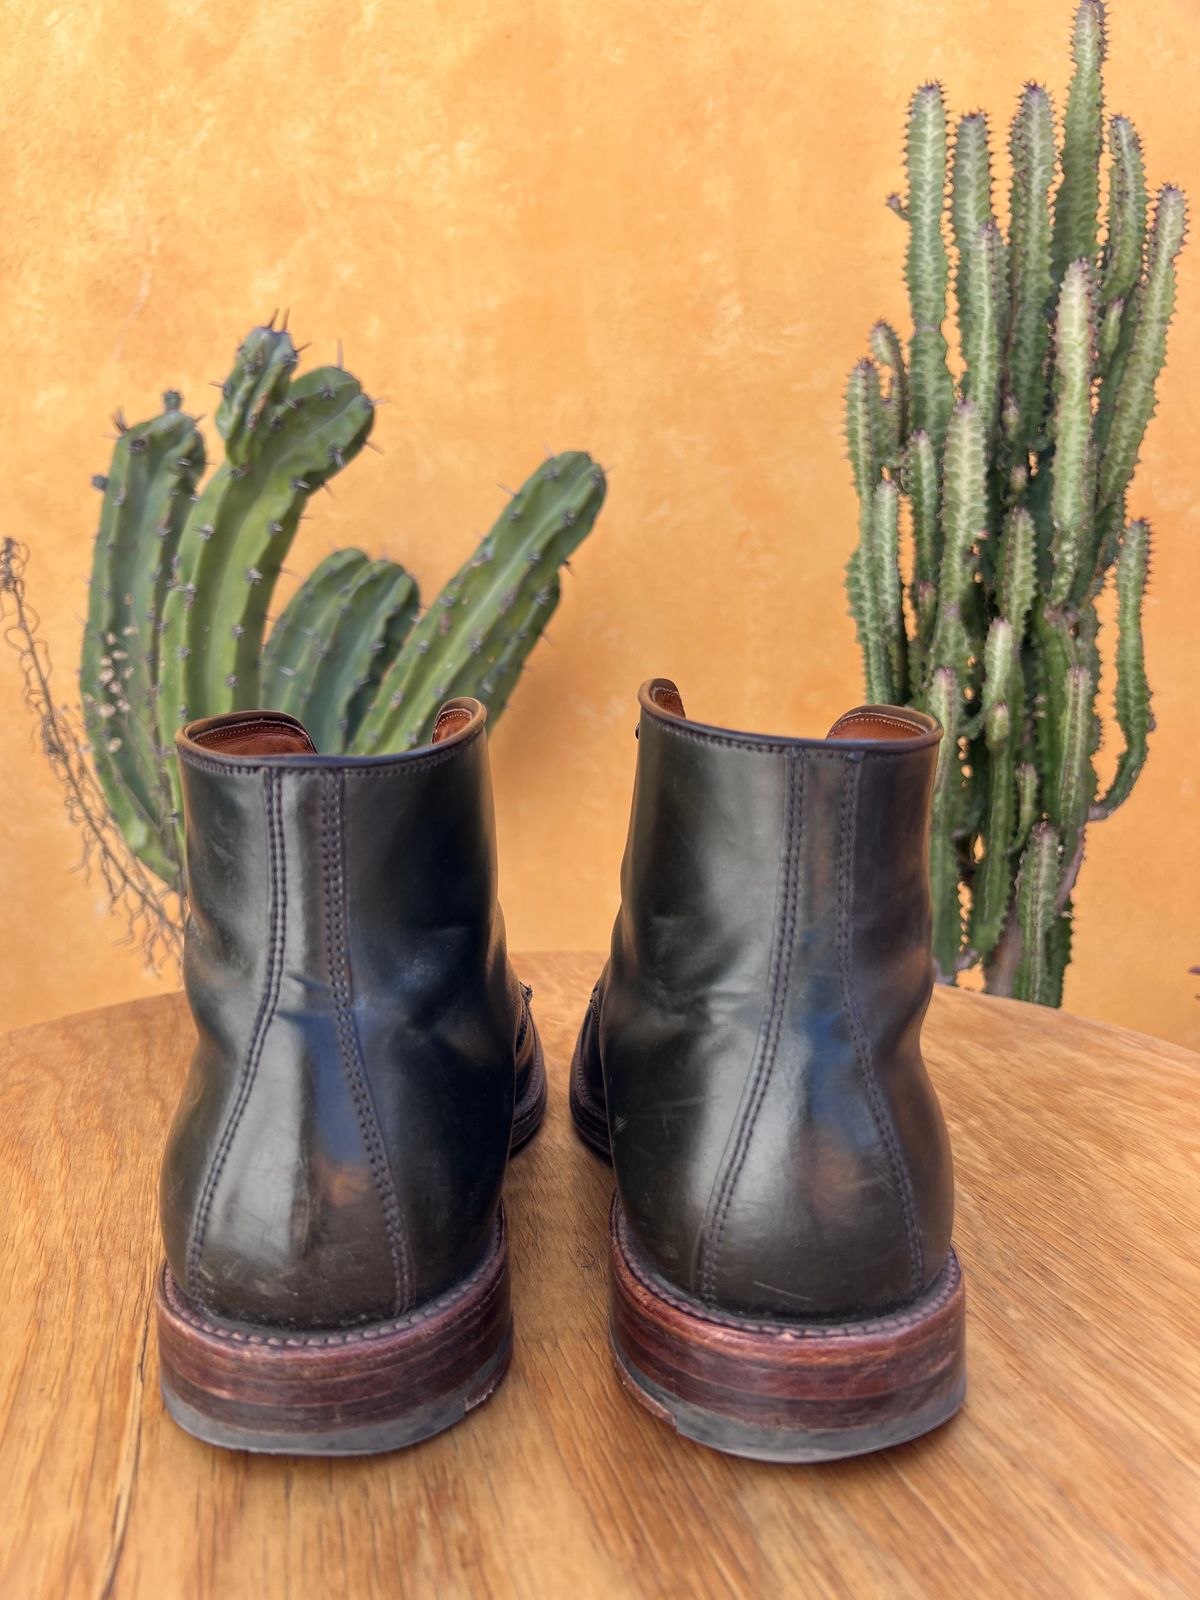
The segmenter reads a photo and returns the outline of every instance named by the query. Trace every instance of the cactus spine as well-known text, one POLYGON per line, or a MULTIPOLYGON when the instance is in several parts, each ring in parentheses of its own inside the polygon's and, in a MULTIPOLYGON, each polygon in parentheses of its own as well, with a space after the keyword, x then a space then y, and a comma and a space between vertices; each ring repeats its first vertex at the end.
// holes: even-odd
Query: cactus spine
POLYGON ((287 330, 272 321, 243 340, 214 416, 226 457, 198 491, 205 464, 203 440, 176 392, 166 394, 164 414, 131 428, 118 416, 119 435, 108 477, 96 480, 104 495, 81 660, 81 687, 92 761, 113 820, 131 853, 174 891, 181 891, 183 851, 174 734, 183 720, 259 704, 292 711, 305 721, 319 750, 393 751, 427 739, 443 698, 474 693, 488 704, 494 724, 560 596, 559 568, 591 530, 605 495, 605 477, 589 456, 576 452, 551 457, 512 500, 491 532, 419 623, 417 583, 400 564, 353 549, 333 552, 305 580, 268 632, 275 585, 311 495, 361 452, 374 426, 375 404, 340 363, 297 376, 298 352, 287 330))
POLYGON ((1072 37, 1073 73, 1059 149, 1050 97, 1038 84, 1025 85, 1010 128, 1012 175, 1007 238, 994 214, 989 132, 981 112, 962 117, 950 142, 941 87, 926 83, 912 97, 906 146, 907 198, 889 202, 909 228, 906 275, 913 330, 905 363, 899 338, 885 322, 871 329, 870 355, 853 368, 846 395, 847 442, 860 509, 858 544, 846 573, 870 698, 918 704, 938 717, 945 730, 934 783, 931 853, 934 959, 944 982, 981 963, 988 989, 1058 1005, 1071 946, 1071 900, 1090 825, 1127 799, 1145 760, 1153 723, 1141 635, 1151 532, 1142 520, 1127 521, 1127 499, 1163 367, 1186 217, 1182 192, 1163 186, 1150 224, 1142 147, 1128 117, 1111 118, 1105 238, 1099 239, 1106 15, 1103 0, 1078 0, 1072 37), (1111 780, 1098 799, 1099 601, 1111 579, 1117 595, 1115 723, 1123 741, 1111 780), (950 241, 962 372, 952 376, 943 329, 951 265, 950 241), (912 530, 907 583, 897 555, 897 528, 912 530))

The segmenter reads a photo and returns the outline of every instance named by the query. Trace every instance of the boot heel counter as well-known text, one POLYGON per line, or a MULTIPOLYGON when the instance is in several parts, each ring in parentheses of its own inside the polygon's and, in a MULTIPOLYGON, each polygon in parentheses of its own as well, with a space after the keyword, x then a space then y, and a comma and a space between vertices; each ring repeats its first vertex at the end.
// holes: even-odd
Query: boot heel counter
POLYGON ((954 1160, 944 1114, 935 1088, 922 1061, 918 1058, 907 1093, 893 1104, 893 1116, 902 1148, 920 1246, 919 1286, 923 1291, 937 1276, 950 1254, 955 1202, 954 1160))

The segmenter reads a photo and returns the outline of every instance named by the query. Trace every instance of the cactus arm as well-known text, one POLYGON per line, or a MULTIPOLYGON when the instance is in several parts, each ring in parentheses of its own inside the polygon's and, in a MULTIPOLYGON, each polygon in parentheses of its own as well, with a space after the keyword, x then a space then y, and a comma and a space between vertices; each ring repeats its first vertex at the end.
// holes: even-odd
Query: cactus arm
POLYGON ((1115 775, 1097 810, 1106 817, 1127 799, 1146 760, 1149 734, 1153 727, 1150 692, 1145 670, 1142 613, 1148 578, 1150 543, 1150 525, 1142 519, 1130 524, 1123 537, 1116 567, 1116 587, 1118 599, 1115 708, 1116 720, 1124 740, 1115 775))
POLYGON ((902 347, 898 336, 890 324, 881 320, 872 327, 870 334, 870 347, 877 364, 891 373, 887 395, 882 400, 885 448, 881 456, 888 466, 899 467, 908 433, 908 379, 902 347))
POLYGON ((1051 823, 1040 823, 1033 828, 1022 856, 1017 891, 1017 909, 1021 935, 1021 954, 1016 969, 1013 990, 1014 997, 1042 1004, 1053 1004, 1055 992, 1055 964, 1050 947, 1053 927, 1058 920, 1057 901, 1061 844, 1057 829, 1051 823))
POLYGON ((1108 302, 1104 309, 1097 335, 1099 375, 1103 378, 1109 371, 1120 347, 1125 301, 1121 297, 1108 302))
MULTIPOLYGON (((448 697, 466 694, 488 698, 484 686, 501 653, 500 640, 513 637, 510 614, 520 618, 518 663, 509 663, 510 685, 560 599, 558 569, 590 531, 604 500, 606 485, 602 470, 584 452, 567 452, 553 457, 537 470, 514 497, 470 561, 461 568, 411 632, 358 729, 351 747, 358 752, 379 752, 414 745, 428 735, 441 703, 448 697)), ((493 717, 504 707, 489 701, 493 717)))
POLYGON ((1014 769, 1018 800, 1018 811, 1015 834, 1009 848, 1010 855, 1020 853, 1024 848, 1031 830, 1038 817, 1040 788, 1037 768, 1030 762, 1022 762, 1014 769))
POLYGON ((1030 652, 1035 690, 1035 719, 1034 724, 1036 761, 1044 788, 1048 790, 1059 767, 1065 717, 1065 697, 1068 672, 1077 664, 1076 648, 1068 625, 1060 614, 1048 614, 1041 607, 1035 607, 1030 652))
POLYGON ((1057 766, 1048 797, 1050 816, 1057 826, 1065 858, 1071 859, 1080 844, 1095 791, 1095 774, 1091 756, 1095 732, 1093 705, 1096 687, 1094 675, 1086 665, 1078 664, 1069 669, 1066 681, 1060 742, 1057 754, 1057 766))
POLYGON ((1096 256, 1099 197, 1099 171, 1103 140, 1102 69, 1106 50, 1104 0, 1080 0, 1074 19, 1072 47, 1074 66, 1065 115, 1061 181, 1055 198, 1053 252, 1056 281, 1061 282, 1070 264, 1082 258, 1092 262, 1096 256))
MULTIPOLYGON (((1104 509, 1116 507, 1124 495, 1134 472, 1144 435, 1155 410, 1155 387, 1166 356, 1167 331, 1174 309, 1176 289, 1176 259, 1185 237, 1186 209, 1182 191, 1167 184, 1160 192, 1151 236, 1146 276, 1136 296, 1136 314, 1132 320, 1128 354, 1122 365, 1102 443, 1098 484, 1099 505, 1104 509)), ((1109 383, 1118 375, 1113 371, 1109 383)))
POLYGON ((986 460, 987 438, 981 415, 971 400, 956 404, 949 422, 945 452, 942 524, 943 546, 937 616, 930 656, 934 669, 949 668, 963 689, 971 679, 969 660, 975 655, 969 631, 969 608, 973 597, 976 542, 987 527, 986 460))
POLYGON ((177 724, 189 717, 254 704, 258 697, 258 668, 268 608, 278 574, 310 494, 358 453, 369 433, 375 411, 355 378, 338 367, 315 369, 292 384, 283 403, 256 429, 254 454, 244 467, 224 464, 212 478, 188 517, 180 545, 180 569, 176 588, 168 598, 159 715, 163 745, 171 745, 177 724))
POLYGON ((1118 397, 1120 393, 1138 323, 1144 286, 1139 282, 1124 301, 1113 301, 1105 310, 1101 336, 1099 397, 1096 407, 1095 431, 1098 456, 1102 463, 1106 454, 1118 397))
POLYGON ((1066 902, 1063 913, 1056 917, 1051 925, 1047 945, 1048 965, 1047 1004, 1058 1008, 1062 1003, 1066 969, 1070 962, 1073 942, 1073 928, 1070 903, 1066 902))
POLYGON ((1028 83, 1023 91, 1009 142, 1013 171, 1011 191, 1011 245, 1009 265, 1011 308, 1007 360, 1006 389, 1016 408, 1015 434, 1026 454, 1041 431, 1044 415, 1046 386, 1044 369, 1048 342, 1047 309, 1052 299, 1050 190, 1057 162, 1051 99, 1042 86, 1028 83))
POLYGON ((1112 163, 1109 179, 1109 203, 1101 289, 1102 301, 1106 308, 1111 308, 1113 301, 1126 299, 1141 276, 1146 239, 1147 195, 1143 155, 1138 134, 1127 117, 1116 115, 1110 121, 1109 141, 1112 163))
MULTIPOLYGON (((315 684, 319 675, 327 674, 326 689, 335 676, 346 646, 345 636, 341 641, 341 649, 337 648, 337 640, 357 581, 372 565, 365 556, 361 563, 351 564, 336 583, 322 584, 311 600, 311 619, 297 645, 294 663, 280 673, 281 683, 278 695, 272 705, 304 721, 311 711, 315 684)), ((327 747, 317 740, 314 729, 308 728, 318 749, 327 753, 327 747)))
POLYGON ((249 461, 272 415, 285 398, 298 357, 294 344, 285 329, 275 330, 273 317, 270 324, 253 329, 238 348, 233 370, 222 387, 222 397, 213 420, 225 444, 226 458, 235 467, 243 466, 249 461))
POLYGON ((871 542, 865 555, 864 568, 868 574, 867 591, 874 615, 870 626, 875 637, 871 655, 877 664, 875 681, 868 682, 868 698, 877 703, 894 704, 904 701, 907 691, 907 643, 902 602, 902 588, 898 564, 899 490, 894 482, 884 479, 876 486, 871 521, 871 542))
POLYGON ((345 750, 412 625, 420 602, 416 585, 402 565, 383 559, 368 564, 353 576, 334 601, 329 619, 318 624, 296 681, 305 683, 297 711, 318 750, 328 754, 345 750))
POLYGON ((910 692, 917 692, 925 681, 926 654, 933 636, 937 611, 937 581, 941 557, 941 536, 938 471, 932 443, 927 433, 919 431, 910 436, 903 463, 902 487, 909 499, 912 513, 913 558, 910 600, 914 621, 908 669, 910 692))
POLYGON ((1023 641, 1036 590, 1036 532, 1032 517, 1026 507, 1018 506, 1013 508, 1005 520, 1001 543, 1000 578, 998 597, 1000 615, 1010 619, 1018 646, 1023 641))
POLYGON ((1010 905, 1012 886, 1010 850, 1016 819, 1015 741, 1021 715, 1021 682, 1017 652, 1017 638, 1013 624, 1003 617, 992 620, 986 641, 982 702, 987 757, 987 800, 983 833, 983 856, 972 882, 970 943, 977 956, 986 962, 998 943, 1010 905))
POLYGON ((121 430, 106 481, 81 658, 81 695, 94 766, 106 800, 129 847, 149 869, 174 888, 180 874, 174 828, 165 818, 173 806, 155 733, 154 713, 159 661, 159 624, 180 536, 193 489, 204 468, 204 444, 192 418, 180 411, 180 396, 171 390, 164 397, 165 413, 148 422, 121 430))
POLYGON ((938 467, 931 439, 925 431, 917 431, 910 436, 904 464, 903 486, 912 504, 914 552, 913 583, 915 604, 915 590, 920 583, 934 583, 938 575, 942 553, 939 499, 938 467))
POLYGON ((991 165, 986 117, 979 111, 962 117, 957 127, 952 154, 950 188, 950 214, 953 239, 958 259, 955 286, 961 347, 965 351, 971 343, 979 288, 973 281, 978 271, 978 248, 981 231, 993 221, 991 165))
POLYGON ((1003 239, 995 223, 989 220, 964 247, 964 263, 971 264, 967 287, 971 306, 964 331, 963 352, 966 368, 962 392, 976 404, 989 434, 995 426, 1000 404, 1001 362, 1006 330, 1005 264, 1003 239))
POLYGON ((946 190, 946 117, 941 85, 931 82, 917 91, 911 102, 906 150, 908 198, 905 210, 909 228, 906 274, 913 327, 909 353, 909 382, 911 427, 928 432, 939 459, 954 398, 953 382, 947 364, 948 347, 943 333, 949 267, 943 231, 946 190))
POLYGON ((879 684, 883 667, 879 658, 878 603, 872 592, 873 572, 869 564, 869 552, 872 544, 874 497, 882 469, 876 420, 881 405, 879 371, 871 360, 858 361, 848 379, 845 402, 846 444, 859 504, 859 540, 846 567, 847 592, 863 657, 868 698, 872 697, 872 683, 879 684))
POLYGON ((313 632, 332 597, 340 593, 352 577, 368 565, 369 558, 360 549, 335 550, 320 563, 298 589, 273 625, 264 645, 261 662, 259 695, 263 707, 283 710, 291 696, 291 684, 305 658, 313 632))
POLYGON ((1055 535, 1048 599, 1056 607, 1064 606, 1074 590, 1091 536, 1093 459, 1091 391, 1095 344, 1092 272, 1086 261, 1076 260, 1068 267, 1059 296, 1056 331, 1055 412, 1055 445, 1051 511, 1055 535))
POLYGON ((878 369, 872 361, 865 359, 856 364, 848 379, 845 400, 846 445, 860 507, 860 528, 865 527, 869 520, 875 487, 882 471, 877 419, 883 408, 878 369))
POLYGON ((959 865, 955 840, 961 817, 962 785, 958 751, 961 693, 953 671, 943 667, 934 671, 927 706, 945 731, 939 746, 933 788, 930 845, 930 865, 932 900, 932 949, 940 981, 953 983, 962 944, 963 928, 959 889, 959 865))

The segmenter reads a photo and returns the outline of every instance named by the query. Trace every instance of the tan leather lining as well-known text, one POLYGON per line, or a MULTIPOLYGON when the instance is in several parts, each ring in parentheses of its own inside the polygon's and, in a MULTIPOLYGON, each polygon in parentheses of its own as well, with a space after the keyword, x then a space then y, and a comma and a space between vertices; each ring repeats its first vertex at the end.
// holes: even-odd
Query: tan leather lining
POLYGON ((655 706, 671 715, 681 718, 686 718, 683 702, 676 685, 669 680, 661 679, 654 684, 649 694, 655 706))
POLYGON ((831 740, 905 740, 920 736, 928 731, 926 727, 914 720, 910 721, 901 714, 874 710, 852 712, 838 719, 830 730, 827 737, 831 740))
POLYGON ((202 748, 220 747, 223 753, 233 755, 274 755, 317 754, 316 748, 306 731, 300 725, 267 717, 219 725, 195 736, 193 742, 202 748))
POLYGON ((463 729, 473 718, 473 711, 465 706, 451 704, 440 711, 436 720, 431 742, 436 745, 463 729))

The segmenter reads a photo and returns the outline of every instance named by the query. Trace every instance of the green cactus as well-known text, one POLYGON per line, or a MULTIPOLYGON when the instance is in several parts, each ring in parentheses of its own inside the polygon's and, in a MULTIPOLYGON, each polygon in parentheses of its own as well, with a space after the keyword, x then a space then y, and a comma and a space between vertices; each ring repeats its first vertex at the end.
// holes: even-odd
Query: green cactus
POLYGON ((197 493, 205 464, 203 439, 172 391, 161 416, 131 428, 118 416, 119 434, 104 492, 81 660, 81 691, 93 765, 111 817, 131 854, 175 892, 182 891, 182 841, 174 733, 183 720, 261 704, 297 714, 323 752, 403 749, 429 737, 442 698, 475 693, 489 705, 493 726, 559 598, 559 569, 591 529, 605 496, 605 476, 585 453, 551 456, 507 506, 489 536, 418 623, 418 586, 401 565, 354 549, 337 551, 321 562, 270 626, 275 587, 309 499, 369 443, 376 405, 340 363, 297 376, 298 353, 289 333, 272 321, 243 340, 214 418, 226 457, 197 493))
POLYGON ((1126 505, 1166 353, 1187 210, 1177 187, 1162 187, 1149 230, 1144 160, 1138 136, 1126 116, 1111 118, 1105 238, 1099 244, 1105 21, 1104 0, 1077 0, 1072 43, 1074 70, 1059 150, 1049 94, 1035 83, 1023 88, 1011 128, 1012 175, 1007 238, 994 215, 988 124, 980 112, 959 121, 948 163, 945 103, 940 85, 925 84, 911 102, 906 151, 908 202, 889 201, 909 228, 906 274, 913 329, 905 368, 899 337, 879 322, 846 390, 847 441, 860 508, 858 544, 846 570, 869 697, 913 703, 936 715, 945 729, 934 782, 931 845, 934 956, 942 981, 980 964, 989 990, 1059 1005, 1071 947, 1072 897, 1090 826, 1127 800, 1145 761, 1152 721, 1141 630, 1151 535, 1146 521, 1127 521, 1126 505), (1124 741, 1106 788, 1098 784, 1100 648, 1099 603, 1111 580, 1117 595, 1115 723, 1124 741), (951 375, 944 332, 950 238, 962 372, 951 375), (895 529, 911 528, 909 571, 902 570, 895 529))
MULTIPOLYGON (((303 719, 316 748, 328 753, 347 750, 383 676, 399 652, 418 612, 419 598, 416 583, 402 566, 385 558, 374 562, 358 551, 359 562, 322 604, 305 631, 304 647, 295 666, 269 704, 303 719)), ((329 561, 313 574, 318 590, 325 588, 329 561)), ((306 608, 305 586, 292 603, 298 609, 306 608)))
POLYGON ((283 709, 291 698, 291 685, 304 662, 311 643, 330 607, 334 606, 357 574, 369 564, 369 557, 358 549, 342 549, 334 551, 319 564, 299 588, 272 627, 262 651, 260 675, 260 692, 264 706, 283 709))
POLYGON ((205 469, 204 444, 192 418, 180 411, 180 395, 169 390, 162 415, 131 428, 117 412, 118 437, 107 477, 94 480, 104 497, 94 557, 81 664, 83 714, 97 777, 107 802, 133 852, 168 884, 178 877, 180 859, 174 831, 160 826, 163 813, 171 809, 170 782, 156 732, 155 686, 158 674, 160 629, 181 535, 195 485, 205 469))
POLYGON ((429 738, 439 706, 449 697, 469 694, 482 699, 497 716, 506 704, 529 653, 561 598, 559 570, 592 528, 607 490, 603 473, 585 452, 571 452, 551 457, 512 498, 485 539, 422 618, 381 683, 370 708, 354 736, 352 749, 364 753, 412 746, 429 738))

